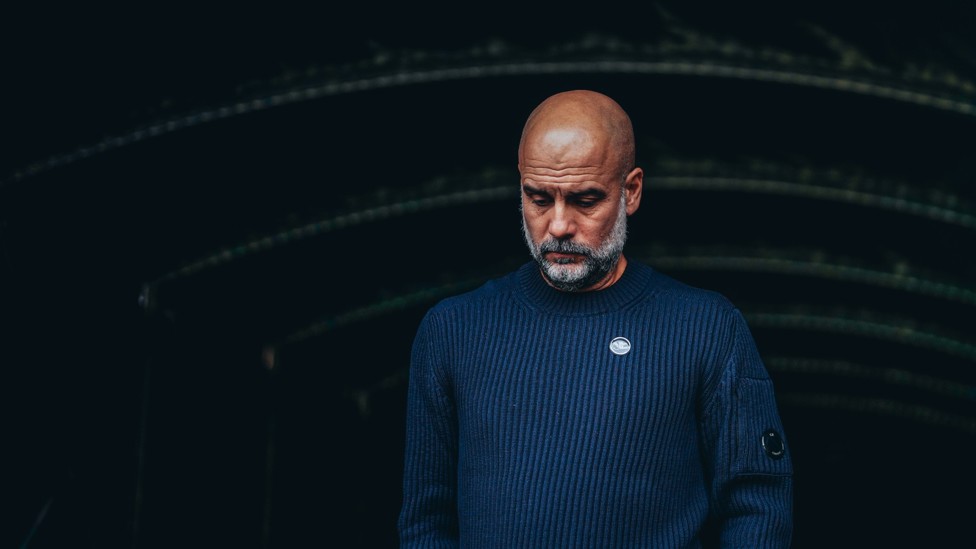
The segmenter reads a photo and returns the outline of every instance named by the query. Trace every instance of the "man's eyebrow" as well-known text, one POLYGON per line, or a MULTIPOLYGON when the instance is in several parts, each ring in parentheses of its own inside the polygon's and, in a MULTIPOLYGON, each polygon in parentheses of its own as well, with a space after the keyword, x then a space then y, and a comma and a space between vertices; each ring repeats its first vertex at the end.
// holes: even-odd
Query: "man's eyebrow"
POLYGON ((532 186, 526 183, 523 183, 522 186, 523 191, 527 194, 550 194, 545 191, 532 186))
POLYGON ((589 189, 585 189, 580 191, 567 193, 567 196, 576 197, 585 196, 589 196, 598 198, 602 198, 608 195, 606 192, 600 189, 591 188, 589 189))
MULTIPOLYGON (((595 188, 589 188, 578 191, 565 193, 567 197, 583 197, 585 196, 597 198, 603 198, 607 196, 607 193, 601 189, 595 188)), ((537 188, 527 183, 523 183, 522 186, 523 191, 527 194, 534 194, 549 195, 550 193, 545 190, 537 188)))

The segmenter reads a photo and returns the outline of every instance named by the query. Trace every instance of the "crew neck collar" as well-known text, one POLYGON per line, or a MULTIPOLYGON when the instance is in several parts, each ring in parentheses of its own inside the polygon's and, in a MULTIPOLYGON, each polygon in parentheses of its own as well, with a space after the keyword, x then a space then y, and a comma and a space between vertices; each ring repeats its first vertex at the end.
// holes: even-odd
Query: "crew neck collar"
POLYGON ((544 280, 536 262, 530 261, 522 265, 517 272, 517 284, 521 295, 530 306, 553 313, 572 316, 600 314, 623 307, 644 295, 653 270, 642 263, 628 260, 627 266, 619 279, 611 286, 598 290, 583 292, 567 292, 555 289, 544 280))

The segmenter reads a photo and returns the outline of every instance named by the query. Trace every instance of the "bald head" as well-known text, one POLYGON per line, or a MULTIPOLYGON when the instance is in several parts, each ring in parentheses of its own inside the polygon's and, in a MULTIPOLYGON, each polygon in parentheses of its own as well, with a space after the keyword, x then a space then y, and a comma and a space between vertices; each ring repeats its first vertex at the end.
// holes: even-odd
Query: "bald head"
POLYGON ((552 95, 535 108, 529 116, 523 129, 519 147, 519 164, 522 165, 526 157, 543 155, 559 162, 571 163, 582 157, 596 158, 623 178, 635 166, 635 149, 633 129, 630 118, 618 103, 605 95, 590 90, 573 90, 552 95))

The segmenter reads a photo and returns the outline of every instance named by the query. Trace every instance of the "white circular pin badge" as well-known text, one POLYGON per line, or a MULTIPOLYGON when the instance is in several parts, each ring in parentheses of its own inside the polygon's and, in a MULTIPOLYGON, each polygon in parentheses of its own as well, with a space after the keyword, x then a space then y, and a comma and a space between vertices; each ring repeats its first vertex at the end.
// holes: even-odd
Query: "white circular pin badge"
POLYGON ((631 342, 627 338, 621 337, 617 337, 611 340, 609 347, 612 352, 617 355, 624 355, 630 352, 631 348, 631 342))

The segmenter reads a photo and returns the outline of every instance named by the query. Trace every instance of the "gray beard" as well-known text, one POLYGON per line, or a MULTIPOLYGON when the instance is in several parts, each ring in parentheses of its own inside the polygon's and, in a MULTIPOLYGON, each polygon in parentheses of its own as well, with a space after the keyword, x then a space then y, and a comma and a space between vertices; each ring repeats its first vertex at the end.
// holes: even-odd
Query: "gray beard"
POLYGON ((522 224, 524 238, 533 258, 539 266, 542 274, 549 284, 561 291, 576 292, 593 285, 605 278, 615 267, 622 253, 627 235, 626 199, 622 192, 618 216, 606 240, 597 249, 567 240, 548 238, 537 244, 532 240, 523 215, 522 224), (562 263, 549 261, 544 255, 551 252, 581 254, 584 260, 579 263, 562 263))

